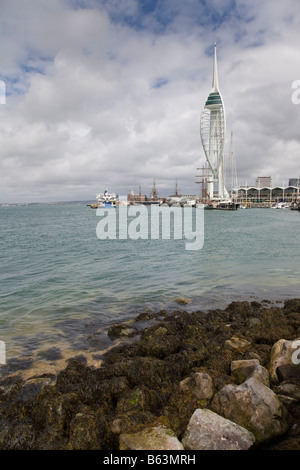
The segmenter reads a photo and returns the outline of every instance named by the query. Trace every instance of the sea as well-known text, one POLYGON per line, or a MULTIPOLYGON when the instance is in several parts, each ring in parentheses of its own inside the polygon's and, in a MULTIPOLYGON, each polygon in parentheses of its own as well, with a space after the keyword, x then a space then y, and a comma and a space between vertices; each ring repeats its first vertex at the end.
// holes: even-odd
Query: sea
MULTIPOLYGON (((223 309, 232 301, 257 301, 280 305, 287 299, 300 297, 300 212, 287 209, 239 209, 235 211, 201 210, 201 224, 197 227, 197 209, 191 208, 195 230, 201 230, 202 244, 196 249, 187 249, 187 240, 175 236, 168 238, 138 237, 99 236, 99 222, 102 232, 104 217, 85 203, 67 204, 39 204, 0 206, 0 357, 0 375, 15 374, 31 376, 54 372, 65 365, 72 356, 83 355, 89 364, 101 364, 101 353, 116 344, 107 334, 109 326, 118 322, 130 321, 142 313, 189 311, 223 309), (185 304, 179 303, 178 299, 185 299, 185 304)), ((115 214, 122 208, 110 208, 115 214)), ((147 207, 149 218, 151 208, 147 207)))

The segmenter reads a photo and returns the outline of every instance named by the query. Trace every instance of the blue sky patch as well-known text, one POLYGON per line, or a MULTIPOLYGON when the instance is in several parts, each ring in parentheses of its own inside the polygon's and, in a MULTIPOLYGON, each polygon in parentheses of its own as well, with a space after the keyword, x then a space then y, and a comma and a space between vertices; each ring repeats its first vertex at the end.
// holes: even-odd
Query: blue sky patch
POLYGON ((159 77, 155 82, 155 84, 151 87, 154 88, 160 88, 164 86, 169 83, 168 79, 167 79, 163 77, 159 77))

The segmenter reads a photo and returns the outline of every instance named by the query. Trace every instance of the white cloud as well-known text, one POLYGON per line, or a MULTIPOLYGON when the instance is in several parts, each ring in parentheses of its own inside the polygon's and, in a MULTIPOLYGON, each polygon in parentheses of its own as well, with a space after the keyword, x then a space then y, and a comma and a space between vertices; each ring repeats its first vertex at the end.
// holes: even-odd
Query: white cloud
POLYGON ((284 3, 248 1, 224 2, 222 11, 211 1, 207 7, 196 0, 185 2, 158 1, 152 11, 141 10, 142 2, 126 0, 126 9, 117 11, 115 2, 85 1, 86 8, 75 8, 76 4, 70 1, 36 2, 28 0, 25 5, 16 0, 1 2, 0 79, 5 80, 7 87, 7 105, 0 105, 0 137, 1 141, 0 174, 0 201, 93 199, 96 193, 106 187, 123 194, 140 185, 148 195, 155 177, 158 189, 166 195, 174 190, 176 177, 180 191, 194 193, 200 189, 195 183, 196 168, 205 162, 199 134, 200 113, 211 86, 212 66, 212 44, 218 42, 219 80, 227 115, 227 154, 229 150, 230 131, 234 131, 236 156, 240 182, 253 183, 258 175, 271 174, 277 184, 281 184, 282 178, 299 177, 298 162, 300 147, 299 127, 300 107, 292 104, 292 81, 300 79, 299 16, 296 0, 288 0, 284 3))

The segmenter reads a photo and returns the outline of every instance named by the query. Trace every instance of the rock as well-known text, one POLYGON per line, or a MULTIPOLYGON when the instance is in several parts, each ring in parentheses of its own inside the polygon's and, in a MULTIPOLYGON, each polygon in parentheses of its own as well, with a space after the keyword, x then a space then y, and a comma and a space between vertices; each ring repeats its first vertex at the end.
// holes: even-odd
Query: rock
POLYGON ((248 324, 249 328, 252 328, 260 324, 261 323, 260 319, 255 317, 251 317, 250 319, 249 317, 248 324))
POLYGON ((108 336, 112 338, 123 337, 131 337, 137 334, 138 331, 135 327, 127 325, 126 323, 117 323, 115 324, 110 326, 108 330, 108 336))
POLYGON ((153 313, 146 311, 141 313, 136 317, 135 321, 137 321, 135 322, 149 320, 153 319, 154 315, 153 313))
POLYGON ((291 397, 284 395, 277 394, 278 397, 283 404, 288 410, 292 410, 292 408, 298 404, 298 400, 295 399, 291 397))
POLYGON ((294 334, 294 330, 289 324, 288 319, 282 308, 276 307, 271 307, 269 308, 265 308, 261 310, 259 315, 260 323, 252 324, 252 325, 247 334, 249 338, 251 338, 254 343, 259 344, 267 344, 272 345, 281 338, 289 337, 294 334))
POLYGON ((260 365, 256 365, 249 377, 250 378, 251 377, 257 380, 263 384, 268 387, 270 386, 269 371, 264 367, 260 365))
POLYGON ((252 351, 249 351, 247 354, 247 358, 252 359, 257 359, 261 365, 262 362, 262 359, 260 355, 252 351))
POLYGON ((153 335, 156 336, 164 335, 168 333, 168 331, 166 327, 160 326, 162 327, 158 327, 154 332, 153 335))
POLYGON ((247 360, 236 360, 231 362, 231 375, 235 377, 239 383, 241 383, 245 381, 251 374, 254 370, 257 365, 259 365, 259 361, 256 359, 251 359, 247 360))
POLYGON ((165 357, 178 351, 180 347, 181 343, 181 338, 174 329, 173 330, 171 325, 167 325, 163 323, 155 324, 147 328, 142 332, 141 337, 141 341, 136 345, 140 354, 144 356, 152 356, 163 359, 165 357))
POLYGON ((119 441, 119 449, 122 450, 184 450, 183 446, 177 438, 173 431, 165 427, 160 425, 161 426, 150 427, 142 430, 136 433, 130 434, 121 434, 119 441))
POLYGON ((38 395, 44 386, 52 384, 55 380, 53 376, 49 375, 50 376, 42 377, 38 377, 30 379, 28 379, 25 383, 22 388, 19 396, 21 397, 24 402, 32 400, 34 397, 38 395))
POLYGON ((288 312, 296 312, 300 313, 300 299, 294 298, 296 299, 289 299, 284 302, 284 309, 288 312))
POLYGON ((70 436, 68 446, 69 450, 95 450, 100 449, 99 444, 99 432, 97 432, 97 422, 95 413, 87 407, 83 407, 82 412, 77 413, 70 423, 70 427, 69 434, 70 436))
POLYGON ((288 364, 284 364, 279 366, 276 368, 276 373, 279 380, 279 381, 292 380, 300 380, 300 369, 295 366, 296 365, 288 364))
POLYGON ((287 383, 283 383, 278 386, 274 387, 274 390, 276 394, 284 395, 300 401, 300 384, 291 383, 285 382, 287 383))
POLYGON ((182 440, 185 449, 192 450, 246 450, 250 448, 256 440, 253 434, 244 428, 229 420, 207 409, 196 409, 189 422, 185 433, 182 440))
POLYGON ((214 392, 214 388, 212 379, 207 373, 197 372, 190 376, 180 382, 179 389, 183 391, 191 391, 192 395, 196 397, 200 401, 203 406, 207 406, 213 396, 214 392))
POLYGON ((292 366, 298 366, 293 362, 297 362, 295 357, 297 354, 297 347, 299 350, 300 342, 299 337, 296 341, 292 341, 284 339, 281 339, 274 344, 271 350, 270 361, 270 377, 273 382, 278 382, 279 378, 277 374, 277 367, 288 364, 292 366))
POLYGON ((190 299, 182 297, 178 298, 176 298, 175 301, 176 302, 179 304, 184 304, 182 305, 188 304, 190 303, 190 299))
POLYGON ((252 377, 269 387, 270 383, 269 378, 269 372, 265 367, 261 366, 258 359, 250 359, 246 360, 240 360, 232 361, 231 366, 231 374, 236 380, 240 384, 249 378, 252 377))
POLYGON ((235 351, 243 352, 250 348, 251 344, 246 338, 240 336, 234 335, 231 338, 225 341, 225 347, 235 351))
POLYGON ((146 396, 145 391, 138 387, 136 387, 118 401, 116 410, 118 414, 119 412, 125 413, 134 409, 143 410, 145 409, 147 401, 147 397, 146 396))
POLYGON ((253 378, 250 378, 240 385, 236 386, 229 384, 222 388, 214 397, 211 404, 213 411, 238 424, 253 433, 258 443, 264 442, 281 435, 285 433, 289 427, 290 423, 287 411, 273 391, 270 388, 253 378))

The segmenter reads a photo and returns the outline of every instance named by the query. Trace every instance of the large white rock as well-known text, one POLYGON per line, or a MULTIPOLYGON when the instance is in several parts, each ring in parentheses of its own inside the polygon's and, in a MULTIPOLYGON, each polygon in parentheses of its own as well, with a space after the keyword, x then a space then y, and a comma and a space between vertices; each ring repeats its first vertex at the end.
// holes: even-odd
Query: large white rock
POLYGON ((214 397, 212 401, 212 409, 217 413, 247 429, 254 434, 257 442, 264 442, 281 435, 286 432, 290 424, 288 414, 286 409, 273 391, 269 387, 252 377, 237 386, 229 384, 222 388, 214 397))
POLYGON ((182 441, 185 449, 192 450, 246 450, 250 448, 256 440, 253 434, 244 428, 229 420, 207 409, 196 409, 189 422, 182 441))

